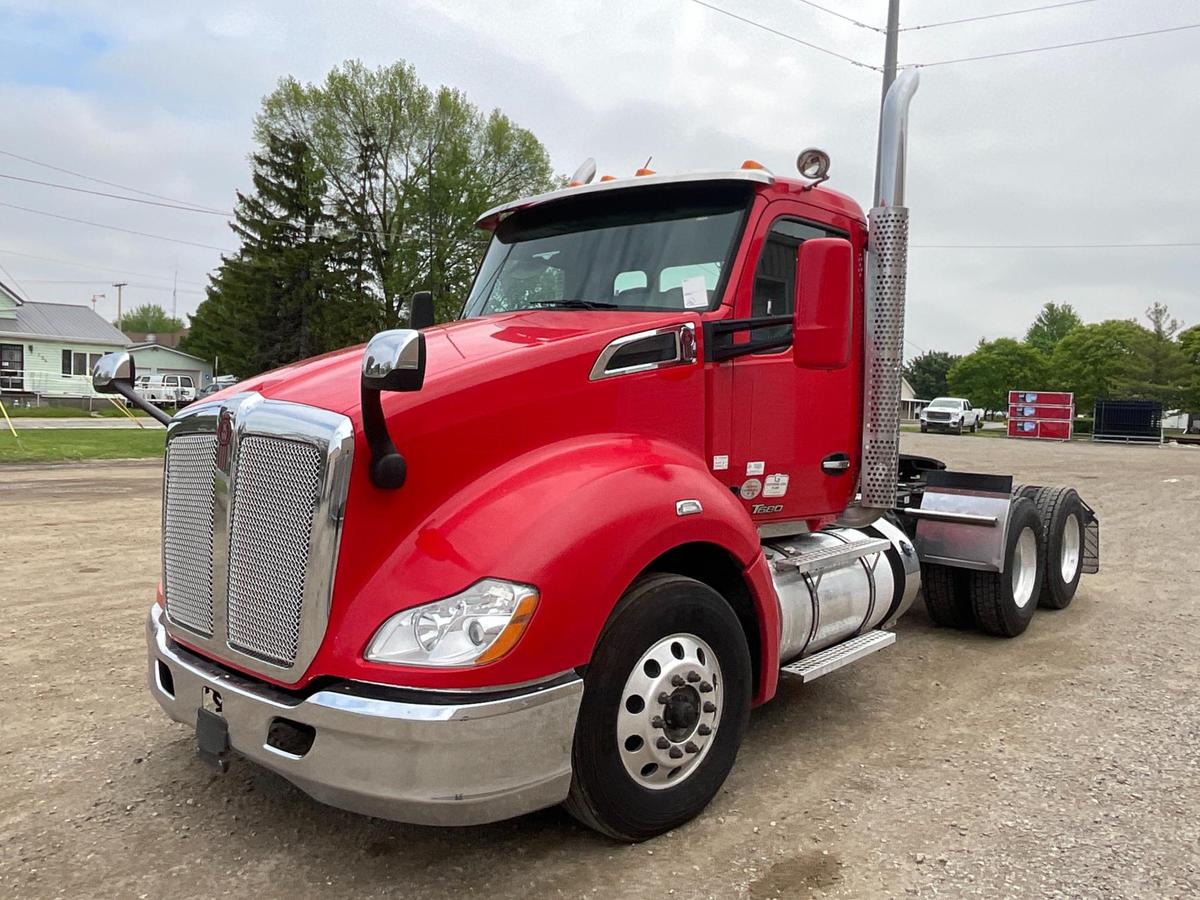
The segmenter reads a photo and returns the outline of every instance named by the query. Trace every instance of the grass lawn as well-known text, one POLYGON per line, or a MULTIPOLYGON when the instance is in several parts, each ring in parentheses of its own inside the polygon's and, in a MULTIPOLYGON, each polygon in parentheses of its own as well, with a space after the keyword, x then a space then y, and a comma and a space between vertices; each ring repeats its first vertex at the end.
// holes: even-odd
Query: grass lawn
POLYGON ((151 458, 163 456, 166 430, 118 429, 32 429, 20 430, 18 426, 18 437, 14 438, 6 428, 0 430, 0 463, 72 461, 98 459, 151 458))

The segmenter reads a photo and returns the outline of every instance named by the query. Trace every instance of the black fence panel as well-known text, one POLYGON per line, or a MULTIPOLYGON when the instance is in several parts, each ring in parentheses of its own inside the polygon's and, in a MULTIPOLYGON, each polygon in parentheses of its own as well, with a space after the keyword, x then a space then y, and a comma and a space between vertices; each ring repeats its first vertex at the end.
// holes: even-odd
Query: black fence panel
POLYGON ((1162 419, 1163 407, 1161 402, 1138 400, 1097 400, 1094 409, 1094 441, 1117 441, 1159 443, 1162 439, 1162 419))

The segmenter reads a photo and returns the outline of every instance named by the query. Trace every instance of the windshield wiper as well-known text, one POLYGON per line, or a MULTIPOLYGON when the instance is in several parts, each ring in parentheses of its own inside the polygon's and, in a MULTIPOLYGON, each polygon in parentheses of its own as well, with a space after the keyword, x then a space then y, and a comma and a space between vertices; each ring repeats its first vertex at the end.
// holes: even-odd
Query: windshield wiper
POLYGON ((572 299, 536 301, 527 304, 531 308, 551 308, 574 309, 617 309, 621 308, 618 304, 609 302, 572 299))

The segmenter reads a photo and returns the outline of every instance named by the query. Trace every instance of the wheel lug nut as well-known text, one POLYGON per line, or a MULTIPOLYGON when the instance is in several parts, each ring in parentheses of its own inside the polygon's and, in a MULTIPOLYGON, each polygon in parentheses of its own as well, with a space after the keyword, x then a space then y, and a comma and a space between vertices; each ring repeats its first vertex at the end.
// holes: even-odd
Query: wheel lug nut
POLYGON ((699 752, 699 748, 693 741, 688 741, 684 748, 686 752, 690 754, 694 754, 699 752))
POLYGON ((717 710, 716 704, 710 701, 705 701, 703 705, 703 711, 706 713, 715 713, 717 710))
POLYGON ((699 689, 700 693, 710 693, 713 689, 712 685, 706 681, 700 684, 699 689))
POLYGON ((687 674, 686 678, 687 682, 691 683, 695 683, 701 681, 701 676, 696 672, 692 671, 687 674))
POLYGON ((711 727, 706 724, 700 724, 697 730, 697 733, 702 736, 706 736, 711 735, 712 731, 711 727))
POLYGON ((650 723, 653 728, 660 729, 664 727, 665 725, 663 718, 660 716, 653 716, 650 723))
POLYGON ((678 759, 683 757, 683 751, 678 747, 672 746, 669 751, 669 756, 673 759, 678 759))
POLYGON ((665 692, 661 692, 657 698, 657 702, 661 705, 666 705, 670 699, 670 695, 665 692))
POLYGON ((656 747, 659 749, 668 749, 670 746, 670 742, 664 737, 659 737, 656 741, 656 747))
POLYGON ((672 676, 671 680, 671 684, 676 687, 684 686, 685 682, 682 676, 677 674, 672 676))

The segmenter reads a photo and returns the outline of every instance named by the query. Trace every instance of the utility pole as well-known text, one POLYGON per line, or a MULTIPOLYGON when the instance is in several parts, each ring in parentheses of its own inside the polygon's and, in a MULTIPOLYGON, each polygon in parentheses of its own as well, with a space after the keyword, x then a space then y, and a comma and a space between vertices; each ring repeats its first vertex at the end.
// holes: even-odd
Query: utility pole
MULTIPOLYGON (((900 11, 900 0, 888 0, 888 14, 885 41, 885 47, 881 99, 881 112, 889 90, 896 77, 897 67, 899 23, 900 11)), ((879 198, 880 186, 878 179, 881 165, 881 160, 877 153, 875 195, 872 202, 877 202, 879 198)))
POLYGON ((123 282, 113 283, 113 287, 117 288, 118 293, 117 302, 117 329, 122 331, 122 289, 129 283, 123 282))

